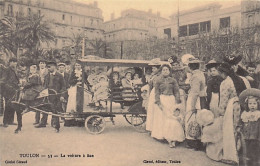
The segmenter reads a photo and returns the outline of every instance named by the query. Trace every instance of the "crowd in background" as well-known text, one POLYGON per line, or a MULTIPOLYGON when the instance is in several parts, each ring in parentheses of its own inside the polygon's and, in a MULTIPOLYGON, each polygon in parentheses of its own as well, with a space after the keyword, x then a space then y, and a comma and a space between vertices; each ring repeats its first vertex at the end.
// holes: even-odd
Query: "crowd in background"
MULTIPOLYGON (((209 158, 227 163, 238 163, 243 162, 245 165, 256 166, 260 165, 259 157, 260 127, 260 74, 256 69, 257 64, 249 63, 244 67, 241 63, 242 57, 238 56, 228 57, 221 62, 217 62, 213 60, 209 61, 204 67, 202 62, 190 54, 183 56, 180 61, 175 57, 170 57, 168 61, 170 65, 161 63, 160 59, 153 59, 146 71, 145 75, 137 69, 124 71, 107 69, 94 71, 78 63, 72 65, 69 61, 58 63, 54 61, 48 62, 42 59, 36 63, 27 64, 23 62, 19 62, 14 58, 10 58, 7 67, 2 62, 0 71, 1 87, 1 94, 5 100, 5 111, 3 119, 3 127, 7 127, 14 124, 14 114, 17 113, 17 128, 14 133, 21 131, 22 125, 22 115, 28 111, 28 107, 38 101, 37 95, 46 88, 52 89, 54 94, 49 99, 52 104, 50 110, 54 113, 74 112, 83 109, 83 103, 94 108, 94 110, 99 111, 103 109, 112 87, 114 93, 118 93, 117 99, 131 101, 139 97, 137 93, 129 93, 127 92, 147 91, 148 97, 144 97, 143 106, 147 109, 146 130, 150 132, 152 137, 159 140, 167 140, 172 149, 181 142, 185 142, 186 147, 196 150, 204 150, 209 158), (15 97, 17 102, 24 101, 25 105, 23 109, 15 109, 11 102, 15 97), (241 150, 243 146, 240 142, 243 142, 247 148, 246 154, 241 150), (82 95, 86 96, 87 102, 83 101, 82 95), (84 93, 83 89, 87 89, 88 93, 84 93), (240 154, 244 154, 241 160, 240 154)), ((42 114, 36 111, 34 124, 36 128, 46 127, 48 119, 48 114, 42 114)), ((61 119, 56 116, 52 116, 51 123, 57 133, 59 132, 61 119)), ((121 103, 121 109, 125 105, 121 103)))

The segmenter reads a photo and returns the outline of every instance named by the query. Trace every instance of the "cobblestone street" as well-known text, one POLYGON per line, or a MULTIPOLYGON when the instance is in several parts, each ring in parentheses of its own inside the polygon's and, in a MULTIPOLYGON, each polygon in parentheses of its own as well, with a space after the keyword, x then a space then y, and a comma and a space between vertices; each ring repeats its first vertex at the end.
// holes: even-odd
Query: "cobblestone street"
MULTIPOLYGON (((60 133, 55 133, 49 124, 46 128, 35 129, 32 124, 34 121, 34 113, 29 113, 24 115, 22 132, 18 134, 14 134, 15 126, 10 126, 7 128, 0 127, 0 132, 1 166, 8 165, 14 165, 10 163, 5 164, 5 161, 27 161, 27 164, 23 164, 15 163, 15 165, 42 166, 60 166, 65 165, 70 166, 131 166, 154 165, 158 165, 162 166, 167 165, 196 166, 224 166, 224 164, 210 160, 204 152, 199 152, 184 148, 182 144, 173 149, 169 148, 167 143, 157 141, 150 137, 148 133, 138 133, 133 127, 128 124, 122 116, 117 116, 115 119, 115 125, 112 125, 109 121, 104 132, 98 135, 92 135, 86 132, 85 127, 61 127, 60 133), (31 157, 21 157, 20 154, 39 154, 39 157, 31 155, 31 157), (166 161, 168 163, 156 163, 156 160, 166 161), (170 163, 170 160, 174 161, 179 161, 182 163, 170 163), (152 160, 155 163, 144 163, 152 160), (42 155, 46 155, 46 157, 42 157, 42 155), (58 154, 58 158, 54 156, 58 154)), ((50 116, 48 121, 50 124, 50 116)), ((2 116, 0 119, 2 122, 2 116)))

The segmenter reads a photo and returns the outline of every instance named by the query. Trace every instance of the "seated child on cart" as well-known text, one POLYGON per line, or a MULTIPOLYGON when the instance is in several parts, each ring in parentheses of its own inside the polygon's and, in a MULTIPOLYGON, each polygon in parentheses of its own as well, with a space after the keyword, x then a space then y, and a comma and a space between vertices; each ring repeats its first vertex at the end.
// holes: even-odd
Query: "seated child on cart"
POLYGON ((109 95, 109 84, 108 79, 106 75, 100 74, 98 77, 98 83, 94 85, 93 84, 92 90, 94 94, 93 99, 93 100, 95 103, 96 108, 97 110, 105 108, 103 106, 107 99, 108 99, 109 95))

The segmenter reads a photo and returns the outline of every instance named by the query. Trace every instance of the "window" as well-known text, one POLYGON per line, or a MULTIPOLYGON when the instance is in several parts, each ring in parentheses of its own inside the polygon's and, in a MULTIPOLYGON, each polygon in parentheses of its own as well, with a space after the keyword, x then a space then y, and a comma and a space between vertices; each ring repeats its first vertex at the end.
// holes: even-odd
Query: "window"
POLYGON ((28 8, 28 16, 31 16, 31 8, 28 8))
POLYGON ((91 25, 93 25, 93 19, 91 19, 91 25))
POLYGON ((113 24, 114 29, 115 28, 115 24, 113 24))
POLYGON ((13 16, 13 6, 9 4, 8 6, 7 15, 9 16, 13 16))
POLYGON ((64 22, 65 18, 65 14, 62 15, 62 19, 64 22))
POLYGON ((253 15, 249 15, 248 18, 248 26, 250 27, 254 25, 254 19, 253 15))
POLYGON ((220 29, 225 28, 231 27, 230 26, 230 17, 226 17, 224 18, 220 18, 220 29))
POLYGON ((187 25, 183 25, 185 26, 180 26, 179 29, 179 36, 182 37, 187 36, 188 35, 187 30, 187 25))
POLYGON ((72 24, 72 22, 73 19, 71 15, 70 20, 72 24))
POLYGON ((62 46, 65 46, 65 40, 62 40, 62 46))
POLYGON ((193 35, 197 35, 199 32, 199 24, 197 23, 195 24, 190 24, 189 27, 189 36, 193 35))
POLYGON ((166 34, 169 40, 171 37, 171 28, 166 28, 168 29, 164 29, 164 34, 166 34))
POLYGON ((38 10, 38 15, 40 18, 41 14, 41 10, 38 10))
POLYGON ((200 25, 200 32, 210 32, 211 30, 211 21, 207 21, 205 22, 201 22, 200 25))

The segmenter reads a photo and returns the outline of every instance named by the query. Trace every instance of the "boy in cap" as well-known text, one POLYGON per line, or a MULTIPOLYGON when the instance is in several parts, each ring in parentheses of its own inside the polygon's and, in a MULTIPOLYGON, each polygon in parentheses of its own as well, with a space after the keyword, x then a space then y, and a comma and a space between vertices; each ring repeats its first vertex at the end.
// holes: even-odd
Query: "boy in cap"
MULTIPOLYGON (((57 71, 57 65, 55 61, 51 61, 47 64, 49 72, 45 77, 44 88, 52 89, 56 91, 58 94, 59 95, 55 95, 49 96, 49 100, 52 104, 51 105, 51 109, 52 113, 57 113, 58 110, 61 110, 59 102, 62 101, 64 101, 64 96, 63 92, 65 92, 66 88, 64 79, 62 75, 58 72, 57 71)), ((59 121, 59 117, 55 116, 52 116, 53 127, 54 127, 56 132, 59 132, 60 125, 59 121)), ((47 114, 43 114, 43 116, 39 125, 34 127, 39 128, 46 127, 47 120, 48 116, 47 114)))

